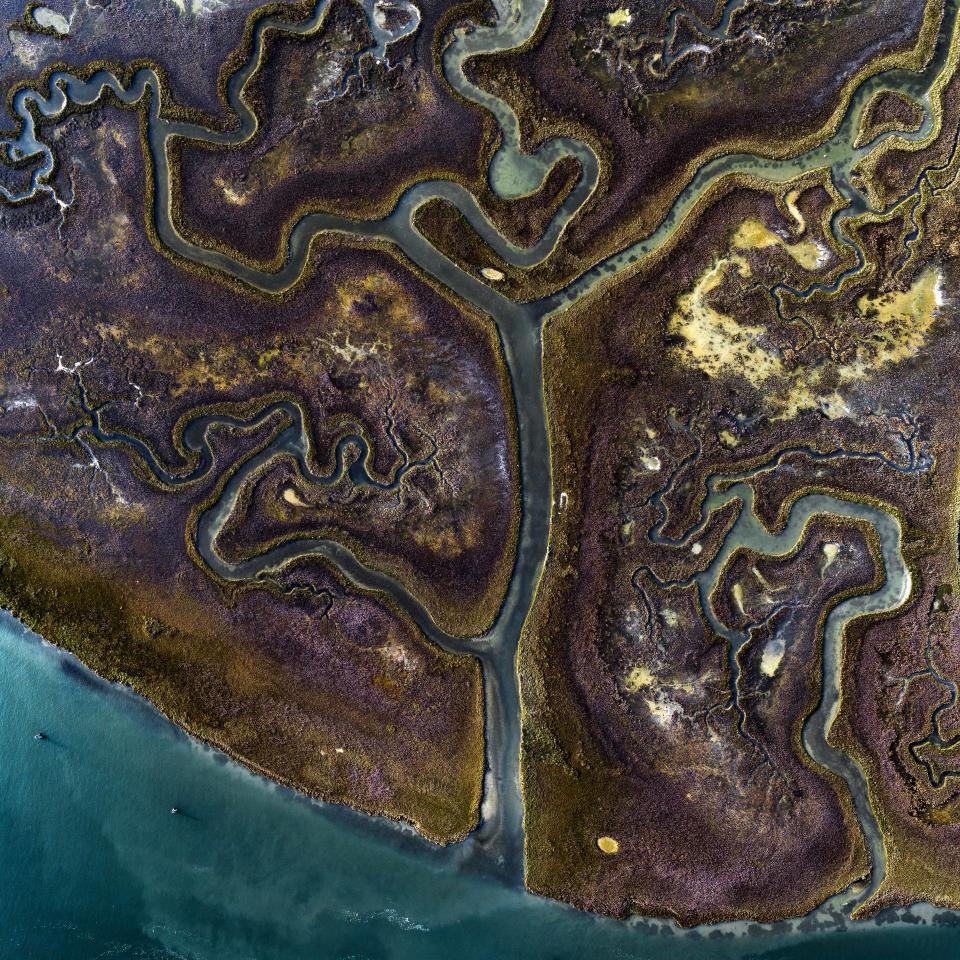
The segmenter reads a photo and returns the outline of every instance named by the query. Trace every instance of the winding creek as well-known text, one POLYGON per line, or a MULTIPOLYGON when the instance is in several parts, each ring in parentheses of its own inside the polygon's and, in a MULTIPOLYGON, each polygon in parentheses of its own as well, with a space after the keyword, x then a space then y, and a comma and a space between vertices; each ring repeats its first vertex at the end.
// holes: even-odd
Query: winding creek
MULTIPOLYGON (((516 667, 517 645, 547 557, 553 491, 542 373, 542 329, 552 315, 589 295, 606 280, 629 270, 668 245, 694 206, 727 176, 746 175, 779 185, 818 169, 828 169, 842 201, 830 224, 838 246, 849 251, 857 270, 864 254, 844 228, 849 220, 871 210, 867 199, 851 183, 855 165, 892 135, 918 143, 937 132, 935 97, 938 82, 952 66, 959 0, 948 0, 933 57, 921 70, 888 69, 864 80, 854 92, 835 131, 814 148, 782 160, 738 152, 709 159, 697 170, 654 231, 592 267, 562 290, 533 303, 515 303, 435 250, 413 225, 417 208, 437 198, 455 205, 493 251, 515 266, 530 267, 546 260, 599 181, 599 159, 588 146, 565 136, 547 141, 531 154, 521 148, 518 119, 510 106, 470 82, 463 70, 470 57, 514 48, 532 37, 546 9, 546 0, 496 0, 497 23, 468 31, 457 29, 441 57, 446 78, 454 89, 495 116, 503 139, 490 164, 489 185, 500 197, 518 197, 537 189, 560 158, 575 157, 581 176, 540 239, 528 249, 507 242, 467 190, 447 181, 430 180, 409 188, 389 215, 379 221, 360 221, 325 213, 307 213, 291 228, 285 260, 276 272, 263 271, 221 252, 192 244, 177 232, 171 209, 170 144, 178 138, 230 148, 255 137, 259 121, 244 99, 244 88, 258 67, 267 30, 307 35, 322 29, 330 0, 320 0, 310 17, 299 23, 268 15, 256 24, 251 58, 228 81, 227 98, 238 124, 227 133, 167 118, 161 82, 152 68, 139 69, 125 88, 110 71, 100 70, 85 80, 64 71, 51 74, 46 90, 22 89, 11 104, 20 125, 17 136, 4 144, 9 161, 39 160, 28 189, 19 195, 0 188, 10 203, 46 196, 62 204, 50 180, 55 165, 52 151, 38 139, 33 110, 49 120, 64 116, 72 106, 94 105, 108 89, 122 102, 146 110, 148 148, 154 188, 153 223, 160 242, 175 256, 210 267, 265 293, 282 293, 300 281, 315 235, 334 232, 388 241, 448 289, 486 313, 498 330, 510 376, 517 419, 522 498, 521 525, 514 571, 495 624, 482 637, 452 637, 439 629, 424 606, 398 581, 365 565, 343 545, 326 539, 298 539, 242 561, 228 562, 217 549, 217 539, 233 510, 241 487, 257 471, 278 457, 292 458, 308 482, 328 485, 348 474, 355 483, 389 487, 400 483, 407 464, 386 481, 365 473, 366 442, 359 433, 343 437, 336 448, 333 474, 319 475, 311 469, 309 430, 296 403, 273 403, 246 420, 226 415, 197 417, 183 428, 183 447, 196 454, 196 463, 181 470, 164 467, 138 439, 102 430, 93 410, 85 431, 98 442, 126 445, 162 485, 173 488, 196 482, 216 467, 207 437, 220 423, 252 429, 277 416, 280 423, 268 445, 242 462, 198 520, 195 547, 212 574, 226 581, 261 579, 303 556, 319 555, 359 587, 386 592, 436 644, 454 653, 478 657, 484 671, 487 766, 481 826, 449 856, 482 863, 515 880, 522 874, 523 811, 519 788, 520 714, 516 667), (864 146, 853 146, 866 105, 879 89, 896 89, 924 107, 924 121, 916 132, 888 131, 864 146)), ((844 600, 832 610, 826 622, 821 700, 803 728, 803 745, 814 761, 847 783, 874 863, 868 889, 846 901, 858 902, 874 891, 884 875, 884 849, 860 768, 851 758, 830 745, 828 736, 838 705, 844 628, 854 617, 896 609, 910 593, 910 578, 901 553, 901 529, 892 511, 819 493, 803 496, 793 505, 786 527, 773 534, 755 518, 749 475, 709 487, 700 513, 703 521, 736 499, 742 506, 716 557, 695 579, 705 601, 734 551, 745 547, 773 556, 791 552, 812 517, 828 515, 868 522, 879 536, 885 578, 877 592, 844 600)), ((410 13, 393 34, 377 28, 373 55, 386 58, 390 43, 416 28, 420 20, 410 13)), ((703 604, 712 628, 728 641, 734 672, 732 696, 736 704, 736 653, 746 638, 719 624, 707 601, 703 604)), ((647 534, 657 542, 663 530, 655 526, 647 534)), ((797 296, 830 288, 815 285, 797 296)), ((375 5, 363 5, 372 23, 375 5)))
POLYGON ((883 879, 886 856, 883 838, 870 804, 865 776, 858 762, 829 743, 829 732, 839 708, 843 669, 843 635, 846 625, 857 616, 886 614, 898 608, 909 596, 912 578, 901 553, 901 525, 892 513, 874 505, 820 493, 808 493, 793 503, 783 528, 775 533, 766 528, 754 510, 754 488, 746 481, 771 467, 766 464, 740 476, 715 474, 708 479, 708 493, 701 509, 701 521, 679 538, 667 538, 652 530, 653 540, 676 546, 689 544, 704 528, 714 514, 734 503, 740 505, 737 517, 707 567, 685 580, 658 583, 664 587, 696 584, 701 607, 713 631, 728 642, 729 706, 737 711, 740 734, 752 740, 744 731, 745 709, 741 703, 739 651, 749 642, 752 624, 741 630, 729 628, 715 613, 712 597, 735 553, 744 549, 769 557, 783 557, 793 552, 802 542, 810 524, 816 517, 833 517, 868 523, 878 536, 884 580, 879 588, 868 594, 849 597, 832 608, 823 627, 822 684, 819 703, 802 728, 802 745, 816 763, 842 777, 849 787, 857 817, 873 864, 868 884, 837 896, 849 908, 873 896, 883 879))

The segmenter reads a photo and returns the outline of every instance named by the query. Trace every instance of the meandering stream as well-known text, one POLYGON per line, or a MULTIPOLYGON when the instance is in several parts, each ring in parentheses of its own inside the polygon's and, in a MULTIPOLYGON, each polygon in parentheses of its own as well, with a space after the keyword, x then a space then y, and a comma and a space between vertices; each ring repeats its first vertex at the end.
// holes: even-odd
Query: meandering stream
MULTIPOLYGON (((53 152, 38 139, 32 110, 49 120, 98 101, 108 89, 125 105, 140 104, 147 117, 147 143, 153 182, 153 224, 160 242, 174 255, 212 268, 265 293, 281 293, 297 283, 305 270, 313 237, 333 231, 388 241, 455 294, 482 310, 497 327, 509 373, 517 416, 522 508, 515 567, 495 625, 480 638, 453 637, 438 629, 427 610, 401 583, 361 563, 344 545, 325 539, 298 539, 246 560, 228 563, 217 550, 217 540, 234 507, 240 487, 256 471, 275 457, 292 457, 310 482, 327 482, 308 473, 308 432, 295 404, 279 411, 288 419, 265 448, 247 459, 226 483, 218 500, 198 518, 196 547, 204 563, 222 580, 245 580, 265 577, 296 558, 318 554, 358 585, 387 592, 435 643, 452 652, 477 656, 483 668, 486 710, 487 767, 482 823, 461 849, 516 879, 522 870, 522 806, 518 784, 520 735, 515 653, 547 556, 553 491, 542 377, 541 332, 552 314, 591 294, 605 280, 622 274, 668 245, 691 209, 724 178, 738 173, 781 185, 815 169, 828 168, 844 204, 833 214, 833 236, 860 264, 863 252, 844 231, 845 222, 870 207, 850 179, 857 162, 894 134, 916 142, 933 134, 937 123, 931 91, 951 62, 959 0, 948 0, 933 57, 921 70, 888 69, 863 81, 852 96, 835 131, 815 147, 783 160, 743 153, 716 156, 699 167, 657 227, 648 235, 603 260, 560 291, 533 303, 517 304, 437 251, 413 226, 419 206, 438 197, 455 205, 493 251, 514 265, 528 268, 544 261, 598 184, 600 160, 588 146, 565 136, 549 140, 532 153, 523 151, 516 114, 509 105, 471 83, 463 72, 469 57, 515 48, 533 36, 546 7, 546 0, 496 0, 497 23, 470 31, 456 30, 441 59, 451 87, 495 116, 503 137, 489 169, 489 187, 501 197, 517 197, 535 191, 560 158, 576 158, 581 176, 538 242, 520 249, 502 236, 467 189, 447 181, 429 180, 408 189, 388 217, 362 222, 327 213, 308 213, 293 225, 282 266, 272 273, 186 240, 176 229, 171 206, 170 145, 176 138, 228 147, 243 144, 257 134, 258 120, 244 99, 244 89, 259 65, 267 30, 306 35, 322 29, 331 0, 322 0, 302 23, 266 15, 255 27, 251 57, 228 81, 227 98, 238 124, 227 133, 168 118, 160 79, 152 68, 137 70, 126 88, 110 71, 99 70, 86 80, 62 71, 51 74, 46 90, 22 89, 11 104, 20 125, 18 136, 4 144, 9 161, 40 160, 26 192, 16 195, 0 187, 8 201, 20 202, 46 195, 61 203, 50 180, 54 167, 53 152), (916 132, 890 131, 859 147, 853 146, 867 103, 881 89, 897 90, 924 107, 924 121, 916 132)), ((761 527, 752 510, 752 489, 747 481, 707 494, 702 514, 705 518, 737 497, 744 504, 717 555, 697 581, 706 596, 734 550, 745 546, 776 556, 795 547, 808 518, 823 513, 871 523, 880 540, 886 580, 875 593, 842 601, 827 617, 821 701, 804 726, 803 743, 813 760, 846 780, 875 865, 867 896, 883 878, 883 846, 858 765, 829 744, 828 735, 837 708, 843 629, 856 616, 895 609, 909 593, 910 580, 900 549, 900 526, 891 510, 812 493, 794 503, 786 529, 774 534, 761 527)), ((248 421, 218 416, 198 417, 185 427, 184 446, 198 454, 196 464, 180 472, 163 467, 136 438, 103 432, 94 418, 87 427, 97 441, 128 444, 160 483, 173 487, 197 480, 215 466, 206 436, 219 422, 254 427, 278 410, 261 411, 248 421)), ((385 56, 391 42, 418 26, 412 15, 393 34, 375 30, 375 56, 385 56)), ((737 642, 704 604, 712 626, 736 649, 737 642)), ((336 477, 346 470, 343 447, 336 451, 336 477)), ((363 471, 349 469, 355 483, 375 482, 363 471)), ((344 439, 362 448, 362 436, 344 439)))
POLYGON ((847 598, 832 608, 823 627, 822 684, 819 704, 804 723, 801 741, 813 761, 841 776, 848 785, 871 860, 870 880, 853 893, 839 896, 848 906, 865 901, 877 890, 884 876, 886 854, 883 838, 870 804, 866 780, 861 766, 847 754, 828 743, 829 732, 838 712, 843 678, 843 634, 848 622, 860 616, 885 614, 898 608, 909 596, 912 578, 901 553, 902 532, 894 514, 874 505, 821 493, 808 493, 794 502, 782 530, 773 533, 765 527, 754 510, 754 490, 748 480, 767 467, 760 467, 734 482, 722 475, 711 476, 701 514, 704 519, 680 538, 669 540, 650 533, 655 542, 668 542, 677 545, 689 543, 715 513, 737 502, 738 514, 717 552, 705 568, 687 579, 662 586, 696 584, 702 610, 713 631, 728 642, 729 706, 737 712, 740 732, 744 735, 745 709, 741 703, 739 652, 749 640, 751 628, 731 629, 715 614, 712 597, 737 551, 748 550, 767 557, 782 557, 794 552, 803 540, 811 521, 819 517, 833 517, 868 523, 876 533, 880 546, 879 562, 884 574, 883 584, 871 593, 847 598))

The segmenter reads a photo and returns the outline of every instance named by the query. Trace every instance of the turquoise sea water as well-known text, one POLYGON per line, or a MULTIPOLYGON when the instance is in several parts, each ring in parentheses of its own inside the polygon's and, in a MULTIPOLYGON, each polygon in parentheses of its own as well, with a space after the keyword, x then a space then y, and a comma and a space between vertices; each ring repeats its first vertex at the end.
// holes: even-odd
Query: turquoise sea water
POLYGON ((180 733, 137 697, 102 682, 5 616, 0 617, 0 958, 66 960, 115 957, 130 958, 369 960, 414 960, 646 958, 899 958, 960 956, 960 928, 944 923, 885 923, 814 935, 764 929, 681 932, 600 920, 453 867, 414 836, 389 825, 304 800, 249 773, 180 733), (41 729, 50 739, 33 740, 41 729))

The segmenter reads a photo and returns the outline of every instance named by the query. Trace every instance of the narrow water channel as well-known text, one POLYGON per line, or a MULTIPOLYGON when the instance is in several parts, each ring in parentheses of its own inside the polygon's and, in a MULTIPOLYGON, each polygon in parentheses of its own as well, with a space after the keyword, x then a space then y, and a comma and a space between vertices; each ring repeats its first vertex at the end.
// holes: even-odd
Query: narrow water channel
MULTIPOLYGON (((285 261, 276 272, 262 271, 220 252, 190 243, 177 232, 171 212, 170 143, 177 138, 229 147, 254 137, 258 121, 244 100, 244 89, 258 63, 267 30, 306 35, 321 29, 330 0, 320 0, 310 17, 299 23, 268 15, 256 27, 251 58, 230 79, 226 93, 238 125, 228 134, 166 118, 161 86, 152 68, 139 69, 125 88, 111 72, 100 70, 85 81, 63 71, 52 74, 46 92, 24 88, 13 97, 12 110, 21 123, 18 136, 4 145, 11 161, 41 157, 27 195, 6 197, 13 201, 55 192, 48 181, 54 166, 53 153, 37 139, 32 110, 47 118, 61 117, 73 106, 91 105, 108 89, 124 104, 141 104, 148 114, 147 136, 154 188, 153 223, 161 243, 178 257, 214 268, 266 294, 285 292, 301 279, 314 236, 331 231, 388 241, 442 284, 489 316, 498 331, 510 377, 517 417, 522 503, 517 559, 502 608, 491 631, 479 638, 453 638, 438 629, 425 608, 399 582, 361 564, 344 546, 328 540, 299 540, 238 563, 227 563, 217 551, 217 540, 245 478, 275 456, 293 456, 302 467, 307 442, 302 418, 279 432, 267 448, 249 459, 224 487, 220 500, 202 515, 197 530, 197 551, 214 574, 225 579, 254 579, 301 555, 319 554, 357 584, 387 592, 436 643, 451 651, 477 656, 483 668, 486 708, 487 767, 482 824, 464 848, 514 879, 522 872, 522 807, 518 783, 520 735, 516 648, 546 559, 552 507, 551 468, 542 377, 541 332, 551 315, 590 294, 605 280, 624 273, 668 244, 692 207, 723 178, 735 174, 748 174, 780 185, 812 170, 827 168, 846 203, 832 221, 836 242, 849 248, 853 242, 843 233, 843 220, 866 210, 866 199, 849 184, 854 165, 896 131, 884 133, 867 146, 852 147, 869 99, 881 88, 899 91, 924 107, 925 119, 918 131, 897 134, 915 141, 931 135, 935 122, 930 95, 953 54, 959 0, 948 0, 933 58, 920 71, 887 70, 865 80, 854 93, 835 133, 815 148, 782 160, 751 154, 728 154, 703 163, 653 233, 602 261, 558 293, 531 304, 515 304, 435 250, 413 225, 414 212, 424 203, 439 197, 455 205, 498 254, 518 266, 529 267, 547 258, 567 226, 597 185, 600 161, 589 147, 567 137, 547 141, 532 155, 521 150, 517 118, 509 105, 472 84, 463 73, 469 57, 516 47, 532 35, 545 11, 545 0, 496 1, 496 25, 456 33, 442 60, 450 86, 495 115, 504 137, 489 170, 490 189, 507 198, 534 191, 559 158, 572 155, 580 163, 581 177, 539 242, 521 250, 502 237, 467 190, 445 181, 429 181, 410 188, 387 217, 378 221, 357 221, 329 214, 309 213, 292 227, 285 261)), ((883 850, 858 766, 827 743, 842 663, 840 654, 843 626, 857 615, 897 607, 909 590, 897 522, 890 511, 813 494, 795 503, 787 529, 776 536, 762 529, 750 509, 743 509, 710 569, 717 575, 723 558, 740 545, 781 553, 799 536, 805 519, 819 512, 859 518, 873 525, 881 541, 886 580, 877 593, 844 601, 829 615, 825 645, 823 698, 804 728, 804 745, 814 760, 846 780, 875 862, 871 888, 882 878, 883 850)), ((204 436, 214 417, 188 426, 201 459, 188 478, 169 472, 138 448, 136 439, 112 435, 111 440, 130 443, 161 482, 175 486, 214 466, 204 436)), ((745 483, 736 488, 749 508, 751 488, 745 483)), ((391 37, 377 35, 378 49, 388 50, 391 37)), ((722 505, 707 497, 706 514, 722 505)))

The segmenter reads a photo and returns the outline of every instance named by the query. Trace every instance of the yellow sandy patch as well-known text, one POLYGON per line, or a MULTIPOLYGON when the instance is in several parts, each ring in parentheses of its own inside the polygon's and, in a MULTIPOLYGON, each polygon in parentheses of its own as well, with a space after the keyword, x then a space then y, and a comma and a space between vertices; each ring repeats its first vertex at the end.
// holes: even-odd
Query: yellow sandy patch
POLYGON ((668 322, 669 333, 683 337, 684 345, 678 349, 686 363, 699 369, 713 379, 736 372, 758 384, 782 372, 782 361, 775 353, 760 346, 758 341, 765 331, 763 327, 742 323, 708 304, 708 296, 721 285, 729 268, 734 265, 742 277, 750 277, 750 267, 740 255, 719 259, 702 274, 690 292, 679 297, 676 310, 668 322))
POLYGON ((673 610, 665 607, 659 614, 665 624, 670 627, 678 626, 679 620, 678 614, 673 610))
POLYGON ((632 14, 628 8, 620 8, 607 14, 607 21, 609 26, 615 28, 629 25, 632 20, 632 14))
POLYGON ((418 545, 445 556, 459 556, 466 551, 474 549, 482 542, 484 531, 478 514, 456 526, 450 523, 449 517, 443 513, 438 513, 430 517, 423 517, 419 523, 405 532, 418 545))
MULTIPOLYGON (((685 344, 681 350, 687 362, 714 378, 735 372, 758 384, 784 374, 782 359, 777 352, 763 347, 758 342, 765 331, 763 327, 742 323, 708 304, 708 297, 722 284, 730 269, 735 269, 743 279, 751 276, 750 263, 739 253, 732 253, 719 259, 701 275, 690 292, 679 297, 676 310, 668 323, 670 333, 683 337, 685 344)), ((755 219, 742 222, 731 240, 732 250, 745 252, 775 246, 782 247, 803 269, 813 269, 822 264, 825 250, 813 241, 805 240, 790 244, 755 219)), ((733 446, 736 438, 726 430, 726 444, 733 446)))
POLYGON ((505 278, 505 274, 501 271, 492 267, 485 267, 480 270, 483 277, 489 280, 496 282, 501 281, 505 278))
POLYGON ((131 502, 120 496, 116 495, 105 504, 104 512, 114 523, 123 524, 139 523, 145 520, 147 514, 146 507, 138 502, 131 502))
POLYGON ((802 213, 799 209, 796 204, 800 194, 800 190, 794 189, 788 192, 784 198, 785 205, 788 211, 793 218, 799 233, 802 233, 806 227, 805 219, 802 213))
POLYGON ((731 593, 733 601, 736 607, 741 614, 745 614, 743 595, 743 585, 739 582, 732 584, 731 593))
POLYGON ((240 193, 225 182, 223 178, 218 176, 214 180, 214 184, 221 190, 225 200, 232 205, 243 205, 247 203, 250 198, 250 193, 240 193))
POLYGON ((20 64, 30 70, 38 70, 45 47, 43 45, 47 38, 43 37, 34 38, 19 30, 9 30, 7 36, 12 46, 12 50, 20 64))
POLYGON ((908 290, 891 292, 874 298, 864 295, 857 301, 857 308, 863 316, 874 319, 875 325, 872 338, 861 343, 857 351, 857 360, 862 363, 869 361, 873 368, 899 363, 915 355, 925 345, 929 332, 935 321, 942 301, 940 272, 932 266, 919 275, 908 290))
POLYGON ((379 652, 385 659, 401 668, 408 673, 414 672, 419 667, 419 659, 410 652, 404 644, 391 637, 387 642, 379 648, 379 652))
MULTIPOLYGON (((264 343, 256 355, 243 350, 233 340, 176 341, 160 336, 139 337, 137 321, 132 317, 120 323, 98 325, 104 335, 148 361, 157 372, 167 374, 167 389, 173 398, 197 390, 218 392, 228 390, 238 382, 254 384, 289 372, 310 381, 327 368, 331 357, 349 364, 360 364, 373 357, 388 357, 396 331, 420 332, 424 325, 413 296, 400 284, 384 273, 371 273, 358 278, 350 277, 341 280, 320 313, 326 320, 323 337, 304 335, 293 339, 279 335, 264 343)), ((125 247, 131 224, 128 217, 106 223, 108 241, 125 247)))
MULTIPOLYGON (((674 312, 668 322, 668 332, 684 341, 670 352, 682 364, 701 370, 711 378, 739 376, 766 390, 768 410, 775 419, 790 419, 803 410, 819 409, 830 419, 849 415, 849 408, 838 388, 866 379, 882 369, 912 358, 925 346, 943 301, 941 272, 933 265, 919 275, 909 289, 872 296, 865 294, 855 304, 860 320, 866 320, 869 331, 858 339, 854 358, 843 366, 786 370, 780 353, 762 344, 765 327, 741 322, 718 309, 708 301, 732 269, 745 278, 750 276, 750 265, 741 254, 733 253, 714 262, 697 280, 692 290, 678 297, 674 312), (829 389, 822 383, 831 372, 829 389)), ((784 241, 758 223, 749 221, 740 227, 732 243, 742 251, 784 241)), ((727 430, 720 438, 724 445, 732 446, 734 438, 727 430)), ((813 256, 812 251, 804 251, 803 258, 813 256)))
POLYGON ((645 699, 644 702, 649 711, 652 720, 660 727, 670 726, 678 715, 682 714, 682 708, 674 699, 662 691, 658 691, 653 699, 645 699))
POLYGON ((634 666, 628 671, 623 680, 624 689, 628 692, 633 693, 645 687, 652 685, 655 680, 654 674, 647 667, 641 666, 634 666))
POLYGON ((810 239, 801 240, 791 244, 756 220, 747 220, 739 227, 732 240, 733 249, 744 250, 764 249, 773 246, 778 246, 785 250, 798 265, 807 270, 814 270, 821 266, 829 255, 829 250, 810 239))
POLYGON ((335 314, 338 324, 361 338, 368 335, 381 335, 392 329, 411 332, 422 329, 423 321, 416 309, 415 301, 403 286, 386 273, 372 272, 359 277, 349 277, 339 283, 336 291, 337 307, 335 314), (368 302, 372 299, 378 308, 376 312, 354 310, 355 306, 368 302))
POLYGON ((33 8, 32 12, 32 16, 35 23, 42 28, 52 28, 58 35, 65 36, 69 31, 69 21, 61 14, 48 7, 42 6, 33 8))
POLYGON ((608 836, 601 836, 596 841, 597 847, 604 853, 610 855, 616 854, 619 850, 619 844, 617 840, 608 836))
POLYGON ((319 338, 318 342, 323 344, 328 349, 330 353, 349 365, 360 363, 378 354, 384 349, 385 345, 382 341, 378 339, 372 342, 362 342, 357 344, 351 343, 350 333, 344 333, 339 342, 329 338, 319 338))
POLYGON ((767 593, 774 594, 781 592, 787 587, 783 586, 778 587, 770 583, 763 575, 755 564, 751 568, 751 572, 757 581, 767 593))
POLYGON ((775 676, 785 654, 785 647, 782 637, 776 636, 767 642, 762 653, 760 667, 762 673, 767 677, 771 677, 775 676))
POLYGON ((301 499, 295 489, 291 487, 288 487, 284 489, 282 496, 285 502, 291 505, 299 507, 308 507, 309 505, 301 499))

